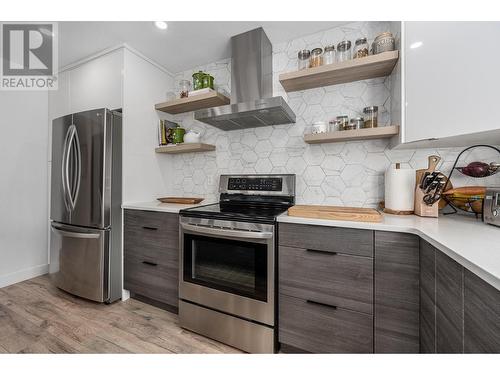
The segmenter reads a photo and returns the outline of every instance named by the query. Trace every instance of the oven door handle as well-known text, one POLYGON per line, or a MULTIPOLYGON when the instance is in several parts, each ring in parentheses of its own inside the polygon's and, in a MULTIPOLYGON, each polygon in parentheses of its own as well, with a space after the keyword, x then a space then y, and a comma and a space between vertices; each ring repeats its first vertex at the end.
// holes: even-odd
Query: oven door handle
POLYGON ((255 232, 239 230, 231 230, 200 226, 196 225, 181 223, 181 227, 186 230, 196 233, 204 234, 209 235, 216 235, 235 238, 256 239, 268 239, 273 237, 273 232, 255 232))

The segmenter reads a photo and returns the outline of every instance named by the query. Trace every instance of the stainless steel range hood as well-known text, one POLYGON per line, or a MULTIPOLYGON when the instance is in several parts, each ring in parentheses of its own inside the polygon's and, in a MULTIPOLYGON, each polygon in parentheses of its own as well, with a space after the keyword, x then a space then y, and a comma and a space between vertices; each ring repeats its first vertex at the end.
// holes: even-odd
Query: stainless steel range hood
POLYGON ((272 97, 272 46, 262 27, 241 34, 231 37, 232 53, 231 78, 231 104, 197 111, 194 115, 195 119, 226 131, 273 125, 295 123, 297 117, 282 97, 272 97))

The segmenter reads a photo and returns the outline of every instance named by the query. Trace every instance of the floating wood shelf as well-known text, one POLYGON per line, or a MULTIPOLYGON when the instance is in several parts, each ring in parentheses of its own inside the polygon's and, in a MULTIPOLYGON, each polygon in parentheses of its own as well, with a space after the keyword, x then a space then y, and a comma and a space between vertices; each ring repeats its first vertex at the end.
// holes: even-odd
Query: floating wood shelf
POLYGON ((174 146, 161 146, 156 148, 155 151, 158 153, 165 153, 176 154, 180 153, 201 152, 213 151, 216 149, 215 145, 206 144, 202 143, 181 143, 183 144, 178 144, 174 146))
POLYGON ((281 74, 279 79, 286 92, 296 91, 351 82, 390 75, 398 59, 399 55, 398 51, 391 51, 342 62, 281 74))
POLYGON ((154 109, 171 114, 177 114, 213 107, 230 104, 230 99, 226 96, 214 90, 210 90, 210 92, 203 94, 193 95, 189 97, 176 99, 167 102, 156 104, 154 109))
POLYGON ((399 132, 399 126, 385 126, 383 127, 371 128, 352 130, 338 131, 326 133, 312 134, 308 134, 304 135, 304 141, 309 144, 326 143, 339 142, 353 140, 362 140, 384 138, 389 138, 398 134, 399 132))

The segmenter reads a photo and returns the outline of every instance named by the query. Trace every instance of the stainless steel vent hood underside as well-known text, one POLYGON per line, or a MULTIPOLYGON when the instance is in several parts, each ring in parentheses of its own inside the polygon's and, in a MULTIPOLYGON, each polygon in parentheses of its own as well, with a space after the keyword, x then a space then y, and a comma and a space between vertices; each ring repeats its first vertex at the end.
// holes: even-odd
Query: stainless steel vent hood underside
POLYGON ((231 37, 232 52, 231 73, 231 104, 197 111, 194 115, 195 119, 226 131, 273 125, 296 123, 296 118, 294 113, 282 97, 272 97, 272 46, 267 36, 261 28, 231 37))

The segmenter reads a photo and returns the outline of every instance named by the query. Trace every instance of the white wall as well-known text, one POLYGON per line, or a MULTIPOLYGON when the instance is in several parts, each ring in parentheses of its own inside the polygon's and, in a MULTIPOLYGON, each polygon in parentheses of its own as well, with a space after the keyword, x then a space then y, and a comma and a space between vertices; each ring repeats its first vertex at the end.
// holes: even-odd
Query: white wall
POLYGON ((0 91, 0 128, 2 132, 0 140, 0 287, 46 273, 48 265, 47 239, 48 193, 48 167, 47 163, 48 147, 48 103, 47 92, 19 91, 0 91))
POLYGON ((144 201, 150 201, 156 197, 164 196, 173 186, 171 179, 173 165, 168 155, 154 153, 157 146, 157 126, 159 118, 166 118, 163 113, 154 110, 154 104, 166 100, 166 93, 173 87, 173 77, 167 72, 130 49, 126 48, 124 52, 123 129, 123 202, 144 201))

